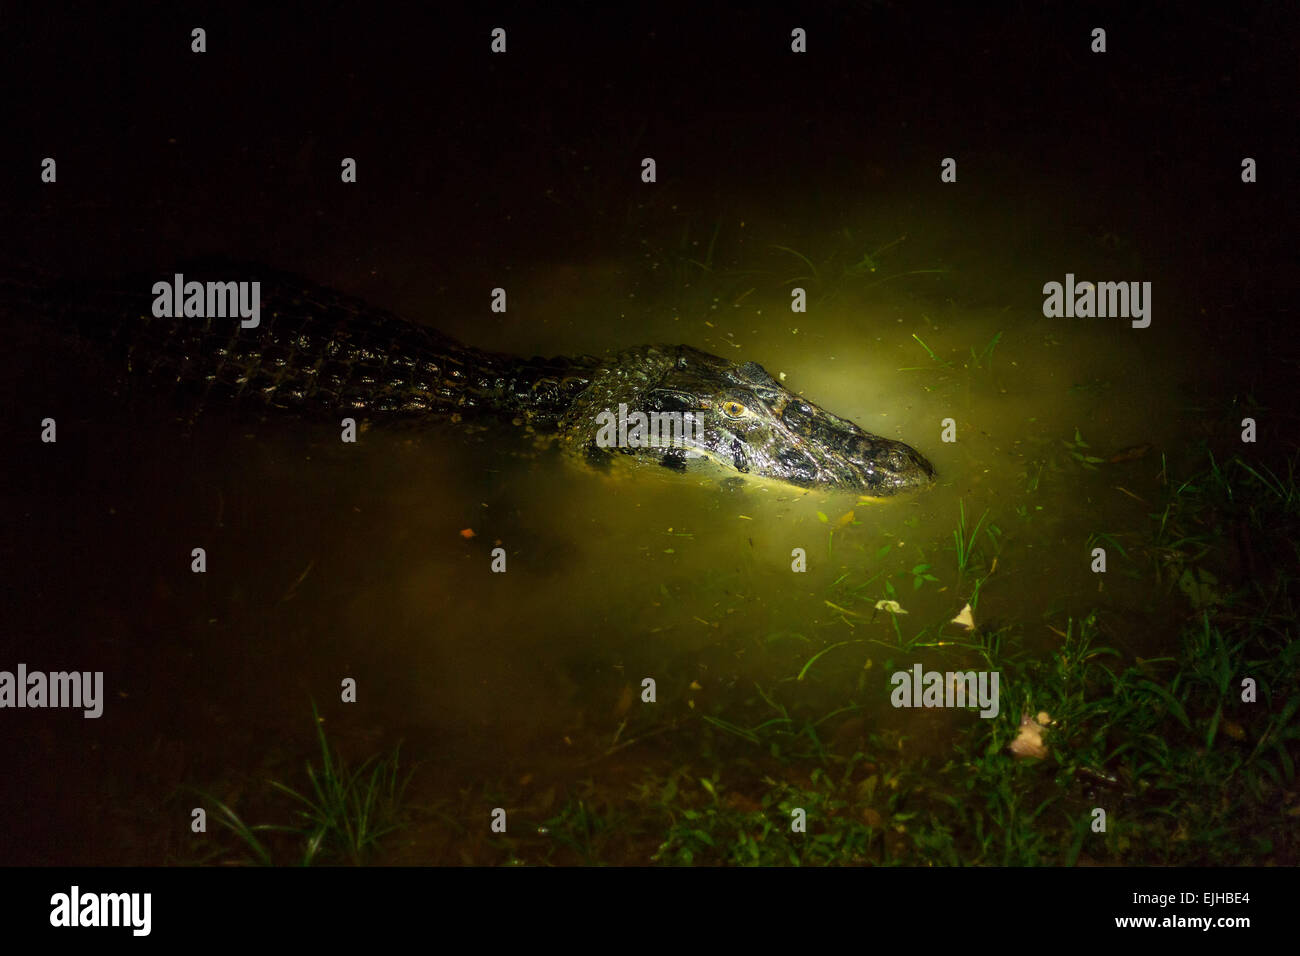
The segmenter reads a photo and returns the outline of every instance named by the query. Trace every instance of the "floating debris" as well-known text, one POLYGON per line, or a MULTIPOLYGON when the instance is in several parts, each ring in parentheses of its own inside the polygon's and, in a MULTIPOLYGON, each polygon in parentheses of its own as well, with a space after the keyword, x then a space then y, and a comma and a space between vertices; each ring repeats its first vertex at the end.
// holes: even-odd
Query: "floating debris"
POLYGON ((1033 718, 1027 711, 1022 714, 1018 735, 1008 747, 1016 758, 1030 758, 1045 759, 1049 751, 1043 741, 1043 736, 1053 722, 1046 711, 1041 711, 1033 718))
POLYGON ((949 622, 956 624, 969 630, 974 629, 975 625, 971 606, 968 602, 955 618, 949 622))

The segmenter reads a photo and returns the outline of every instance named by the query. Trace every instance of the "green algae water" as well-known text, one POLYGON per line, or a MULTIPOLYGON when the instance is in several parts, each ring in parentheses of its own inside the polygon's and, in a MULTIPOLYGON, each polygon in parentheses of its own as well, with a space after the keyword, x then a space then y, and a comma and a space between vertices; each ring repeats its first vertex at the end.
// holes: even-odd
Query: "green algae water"
MULTIPOLYGON (((171 773, 223 778, 226 766, 278 770, 302 738, 307 702, 345 678, 356 681, 359 721, 337 731, 354 749, 403 737, 438 768, 432 791, 510 776, 567 781, 629 731, 656 732, 700 713, 724 714, 757 686, 829 715, 852 696, 870 727, 907 726, 889 702, 889 674, 919 658, 942 670, 970 667, 971 628, 954 621, 966 606, 977 631, 1013 626, 1019 651, 1047 654, 1074 615, 1105 608, 1127 653, 1164 653, 1182 595, 1151 580, 1123 550, 1154 506, 1169 458, 1179 459, 1202 426, 1194 403, 1201 369, 1168 332, 1161 301, 1149 331, 1113 319, 1047 320, 1037 289, 1068 269, 1099 276, 1141 258, 1128 244, 1122 264, 1087 235, 1015 266, 943 253, 944 241, 913 239, 900 212, 873 220, 865 211, 853 226, 810 237, 795 258, 755 214, 746 225, 720 223, 718 251, 737 249, 735 264, 682 270, 683 282, 662 283, 653 262, 540 264, 524 285, 539 290, 510 327, 447 322, 443 329, 478 346, 527 354, 597 353, 644 342, 681 342, 740 361, 757 361, 788 387, 869 431, 912 443, 936 464, 934 486, 886 500, 750 480, 720 467, 586 466, 512 425, 365 430, 356 446, 340 446, 329 429, 292 423, 238 425, 210 417, 188 433, 163 424, 73 439, 84 478, 74 485, 74 512, 31 506, 24 515, 33 541, 114 541, 117 561, 65 563, 60 549, 32 568, 32 595, 91 594, 107 669, 144 654, 152 681, 191 685, 184 707, 154 699, 147 680, 117 682, 117 701, 140 725, 141 754, 171 754, 174 762, 151 781, 159 800, 171 773), (208 572, 188 580, 167 572, 199 540, 209 550, 208 572), (812 289, 807 312, 791 313, 786 271, 804 269, 812 289), (589 271, 604 291, 573 308, 572 290, 589 271), (639 702, 645 677, 655 678, 663 717, 639 702), (1091 571, 1092 548, 1107 549, 1107 572, 1091 571)), ((941 753, 968 713, 929 715, 917 752, 941 753)), ((986 238, 1035 227, 992 220, 977 225, 986 238)), ((929 237, 960 228, 933 216, 923 220, 929 237)))

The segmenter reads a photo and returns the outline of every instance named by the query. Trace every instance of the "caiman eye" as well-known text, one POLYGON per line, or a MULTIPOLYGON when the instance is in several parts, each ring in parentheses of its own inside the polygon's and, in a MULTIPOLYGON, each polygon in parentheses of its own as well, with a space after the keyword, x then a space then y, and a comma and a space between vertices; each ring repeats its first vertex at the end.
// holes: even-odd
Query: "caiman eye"
POLYGON ((736 419, 744 416, 747 410, 743 404, 737 401, 731 400, 723 402, 721 406, 723 413, 730 418, 736 419))

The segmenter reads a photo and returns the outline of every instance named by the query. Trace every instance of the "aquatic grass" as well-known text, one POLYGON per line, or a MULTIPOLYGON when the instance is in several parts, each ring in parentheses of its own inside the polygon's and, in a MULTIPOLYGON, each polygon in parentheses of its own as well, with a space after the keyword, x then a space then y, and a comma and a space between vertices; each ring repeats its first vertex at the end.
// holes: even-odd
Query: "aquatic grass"
POLYGON ((979 605, 979 600, 983 587, 996 571, 997 563, 998 558, 994 557, 993 561, 988 574, 976 578, 974 587, 967 603, 969 604, 972 610, 977 610, 979 605))
MULTIPOLYGON (((1146 552, 1159 578, 1189 590, 1187 575, 1191 572, 1191 593, 1197 593, 1201 580, 1216 580, 1232 568, 1225 558, 1233 557, 1251 575, 1250 588, 1289 588, 1290 584, 1278 576, 1300 559, 1300 522, 1294 478, 1298 455, 1287 456, 1278 472, 1262 461, 1247 461, 1238 453, 1221 460, 1204 447, 1205 466, 1181 481, 1169 483, 1161 509, 1150 516, 1157 526, 1146 552)), ((1167 460, 1162 473, 1168 475, 1167 460)))
MULTIPOLYGON (((857 261, 845 266, 844 270, 845 276, 860 276, 877 272, 880 266, 879 259, 882 253, 902 243, 908 237, 902 236, 868 253, 864 253, 857 261)), ((846 227, 844 234, 847 241, 852 242, 852 235, 846 227)))
POLYGON ((817 730, 816 723, 803 719, 796 719, 785 705, 755 682, 756 699, 752 700, 751 709, 757 709, 760 700, 763 706, 756 718, 770 712, 776 716, 766 716, 749 726, 712 714, 700 714, 702 721, 729 736, 763 748, 772 757, 795 759, 820 759, 826 757, 826 750, 817 730))
POLYGON ((1105 532, 1094 532, 1089 535, 1085 542, 1085 550, 1090 552, 1100 543, 1104 543, 1115 549, 1125 559, 1129 559, 1129 554, 1115 535, 1105 532))
POLYGON ((823 656, 836 648, 862 642, 849 640, 838 642, 827 646, 807 660, 796 676, 795 680, 800 681, 804 680, 808 672, 815 663, 823 656))
MULTIPOLYGON (((1222 577, 1223 602, 1197 608, 1181 625, 1170 625, 1178 640, 1167 656, 1141 658, 1122 651, 1135 626, 1121 616, 1089 611, 1046 622, 1057 637, 1048 648, 1026 640, 1038 625, 1005 623, 948 637, 944 623, 902 632, 899 616, 890 614, 895 639, 867 637, 865 643, 887 648, 881 670, 854 667, 852 681, 840 656, 855 639, 795 650, 789 678, 740 700, 722 701, 700 723, 716 732, 699 736, 701 754, 679 762, 668 786, 648 783, 618 811, 659 837, 653 862, 671 865, 1074 865, 1085 863, 1144 865, 1289 864, 1300 860, 1300 834, 1285 825, 1300 752, 1299 642, 1294 640, 1295 562, 1278 565, 1268 585, 1222 577), (1002 675, 1002 713, 994 720, 959 718, 948 739, 935 741, 872 726, 884 692, 880 676, 920 647, 969 656, 1002 675), (1045 713, 1047 758, 1018 761, 1007 752, 1022 716, 1045 713), (819 713, 809 685, 825 690, 839 685, 848 696, 819 713), (1241 702, 1239 678, 1248 674, 1259 683, 1259 703, 1241 702), (808 812, 808 833, 791 833, 789 812, 797 806, 808 812), (1105 833, 1091 831, 1091 808, 1109 811, 1105 833)), ((1135 533, 1123 536, 1123 552, 1135 559, 1158 538, 1171 543, 1186 527, 1221 549, 1226 521, 1210 519, 1230 502, 1238 519, 1261 524, 1259 549, 1268 530, 1288 534, 1296 517, 1284 467, 1250 461, 1250 470, 1223 458, 1211 463, 1198 473, 1167 485, 1174 502, 1164 520, 1154 512, 1145 544, 1135 533)), ((860 604, 882 578, 841 571, 826 591, 827 603, 860 631, 875 617, 860 604)), ((954 541, 967 573, 974 574, 983 549, 997 547, 986 513, 973 523, 961 503, 954 541)), ((1101 533, 1091 540, 1119 549, 1120 537, 1101 533)), ((883 593, 897 599, 899 587, 884 576, 883 593)), ((898 582, 916 576, 902 567, 893 571, 898 582)))
POLYGON ((998 331, 985 347, 977 354, 973 345, 970 348, 972 363, 976 368, 982 368, 986 367, 991 369, 993 353, 1004 332, 998 331))
POLYGON ((787 246, 772 244, 770 248, 790 254, 802 262, 807 268, 809 272, 781 280, 779 285, 786 286, 801 282, 812 282, 815 287, 820 287, 822 282, 820 273, 815 264, 811 259, 798 251, 787 246))
POLYGON ((736 305, 755 290, 749 283, 754 277, 764 275, 760 271, 734 268, 724 269, 719 266, 719 245, 723 232, 723 218, 717 218, 713 222, 702 252, 700 248, 701 239, 693 235, 693 224, 690 219, 684 220, 679 236, 661 243, 642 236, 638 241, 648 264, 648 278, 665 289, 678 308, 688 308, 684 299, 689 293, 696 309, 706 309, 708 300, 724 297, 736 305), (744 292, 736 294, 741 286, 749 286, 744 292), (731 282, 730 292, 723 288, 731 282))
POLYGON ((935 269, 915 269, 893 274, 882 278, 863 287, 863 289, 868 289, 873 288, 888 282, 902 278, 920 275, 945 275, 949 274, 951 270, 934 268, 935 269))
MULTIPOLYGON (((1043 470, 1047 463, 1042 460, 1036 459, 1027 463, 1025 475, 1026 479, 1026 493, 1033 493, 1037 491, 1039 487, 1043 470)), ((1040 506, 1035 510, 1042 510, 1040 506)))
MULTIPOLYGON (((235 836, 251 856, 250 860, 237 861, 262 866, 274 866, 280 862, 273 851, 272 846, 279 846, 284 842, 272 839, 274 835, 279 834, 302 838, 301 851, 294 865, 309 866, 316 860, 321 848, 321 839, 312 834, 307 834, 299 827, 274 824, 263 824, 251 825, 245 822, 233 808, 207 791, 198 788, 197 793, 204 802, 216 808, 215 821, 235 836)), ((224 847, 217 846, 196 862, 202 864, 228 856, 228 850, 224 847)))
POLYGON ((600 865, 607 858, 606 845, 612 836, 624 826, 618 814, 596 812, 587 799, 580 797, 568 803, 557 813, 545 821, 539 832, 548 837, 552 844, 548 851, 548 863, 559 847, 569 850, 579 864, 586 866, 600 865))
MULTIPOLYGON (((992 338, 978 353, 973 345, 969 347, 971 361, 965 366, 969 369, 991 369, 994 352, 1004 333, 1000 330, 992 338)), ((916 333, 912 333, 912 338, 921 346, 937 368, 947 371, 955 368, 954 363, 940 358, 928 344, 916 333)), ((933 368, 928 366, 912 366, 897 369, 897 371, 922 371, 933 368)))
POLYGON ((969 632, 960 640, 948 640, 925 646, 948 646, 973 651, 981 658, 989 671, 996 670, 1015 660, 1020 655, 1003 652, 1003 642, 1010 632, 1011 625, 1004 625, 997 628, 978 628, 969 632))
MULTIPOLYGON (((1140 626, 1106 610, 1055 616, 1045 622, 1057 636, 1044 648, 1040 621, 1002 623, 951 636, 950 624, 902 628, 903 618, 890 613, 894 642, 869 601, 877 594, 915 593, 914 564, 872 571, 841 568, 815 600, 820 626, 855 625, 862 639, 819 641, 815 632, 774 631, 764 644, 781 656, 779 678, 711 698, 707 713, 683 711, 682 735, 653 741, 643 778, 630 784, 611 774, 562 799, 541 833, 501 838, 523 859, 541 839, 536 858, 547 863, 697 865, 1287 865, 1300 860, 1300 834, 1287 825, 1300 749, 1300 643, 1294 639, 1296 565, 1282 563, 1266 587, 1222 575, 1223 602, 1170 620, 1168 656, 1141 658, 1124 651, 1140 626), (924 646, 963 670, 969 659, 1002 675, 1002 712, 992 721, 963 715, 937 731, 930 720, 904 724, 910 732, 879 726, 886 675, 924 646), (1046 759, 1017 761, 1007 751, 1023 714, 1047 713, 1046 759), (1240 701, 1240 676, 1257 679, 1260 701, 1252 706, 1240 701), (887 647, 870 670, 848 644, 887 647), (798 806, 808 814, 808 832, 791 832, 791 811, 798 806), (1091 831, 1091 809, 1107 808, 1107 832, 1091 831)), ((1221 457, 1217 473, 1232 483, 1237 517, 1286 533, 1286 467, 1250 462, 1259 477, 1221 457)), ((1195 481, 1170 480, 1169 493, 1182 489, 1161 530, 1160 510, 1154 512, 1146 537, 1198 529, 1222 549, 1224 522, 1207 521, 1229 499, 1213 474, 1198 474, 1195 481)), ((987 513, 973 523, 959 505, 959 529, 977 594, 996 567, 979 577, 979 559, 999 545, 987 513)), ((1139 559, 1147 545, 1133 532, 1120 539, 1130 558, 1139 559)), ((875 549, 859 545, 865 565, 875 549)), ((268 847, 266 832, 247 829, 268 847)))
POLYGON ((204 793, 217 808, 217 821, 235 835, 260 865, 273 865, 272 848, 258 835, 275 834, 298 838, 302 848, 297 865, 307 866, 319 860, 341 859, 354 865, 364 862, 383 837, 401 828, 405 819, 404 795, 414 771, 400 775, 400 743, 388 757, 373 756, 352 770, 340 753, 331 750, 322 727, 322 721, 313 702, 312 711, 322 759, 319 770, 309 761, 306 768, 310 789, 304 793, 276 780, 269 781, 272 788, 292 798, 299 806, 294 812, 298 823, 248 825, 230 806, 204 793))
POLYGON ((662 279, 674 296, 681 296, 691 287, 698 274, 712 270, 713 243, 716 239, 716 229, 704 262, 697 261, 690 243, 690 225, 688 221, 684 226, 682 235, 676 248, 661 247, 645 237, 639 240, 650 262, 651 274, 662 279))
POLYGON ((845 768, 814 767, 803 782, 772 779, 739 781, 729 786, 719 773, 683 781, 687 786, 643 787, 644 794, 658 793, 658 798, 645 801, 668 822, 664 835, 653 862, 676 866, 701 864, 743 866, 861 864, 880 854, 886 816, 899 820, 911 819, 908 813, 891 814, 889 804, 897 801, 897 792, 887 784, 881 786, 879 774, 858 780, 855 759, 845 768), (789 824, 797 807, 812 821, 808 833, 794 833, 789 824), (867 814, 849 812, 863 798, 882 807, 867 814))
MULTIPOLYGON (((1027 443, 1037 453, 1027 458, 1022 475, 1025 494, 1033 494, 1041 489, 1045 473, 1049 478, 1064 475, 1075 477, 1080 469, 1091 472, 1098 472, 1098 466, 1106 464, 1106 459, 1092 453, 1092 449, 1077 426, 1072 439, 1060 439, 1034 434, 1029 435, 1027 443)), ((1029 517, 1028 508, 1021 506, 1016 509, 1023 519, 1029 517)), ((1042 506, 1035 506, 1034 511, 1042 511, 1042 506)))
MULTIPOLYGON (((940 359, 928 345, 917 334, 912 333, 912 337, 925 351, 936 365, 941 368, 948 369, 953 368, 952 363, 940 359)), ((899 369, 899 371, 908 371, 919 370, 924 367, 910 367, 899 369)))
MULTIPOLYGON (((284 828, 267 825, 251 826, 245 823, 233 809, 226 804, 205 791, 198 791, 202 798, 216 807, 218 812, 216 816, 217 822, 234 834, 252 852, 255 864, 270 867, 273 863, 270 851, 256 835, 260 832, 282 831, 284 828)), ((210 859, 223 853, 221 848, 213 849, 210 859)))
MULTIPOLYGON (((856 287, 862 291, 904 278, 922 275, 947 275, 950 270, 943 268, 912 269, 893 273, 864 283, 865 279, 875 276, 881 267, 880 255, 905 241, 904 235, 871 251, 860 253, 837 250, 820 266, 809 256, 787 245, 771 244, 769 248, 795 257, 807 271, 782 279, 779 284, 786 287, 801 283, 809 284, 812 291, 829 302, 847 288, 856 287)), ((850 244, 847 248, 856 250, 862 248, 852 239, 852 234, 845 230, 845 239, 850 244)))
POLYGON ((968 531, 966 518, 964 510, 964 499, 959 499, 959 525, 953 532, 959 581, 965 576, 976 553, 976 544, 981 529, 989 514, 988 508, 984 511, 973 528, 968 531))
POLYGON ((271 782, 274 787, 302 804, 297 813, 303 824, 300 830, 307 838, 309 846, 319 848, 323 843, 340 853, 353 863, 360 863, 382 837, 400 827, 400 810, 404 793, 411 775, 400 777, 400 743, 389 757, 373 756, 351 771, 340 753, 331 754, 318 718, 317 732, 321 749, 322 766, 319 772, 309 763, 306 771, 312 787, 310 793, 303 793, 277 781, 271 782))
MULTIPOLYGON (((862 722, 872 710, 859 704, 803 715, 761 687, 755 700, 769 715, 751 722, 710 714, 704 721, 755 754, 740 760, 706 747, 711 765, 697 770, 694 759, 662 778, 652 775, 600 820, 581 805, 570 811, 579 832, 577 851, 584 862, 605 862, 590 836, 609 832, 613 820, 649 837, 660 823, 651 861, 662 865, 1073 865, 1084 861, 1139 864, 1286 861, 1296 848, 1296 835, 1276 824, 1282 792, 1294 779, 1294 755, 1300 735, 1300 692, 1274 711, 1258 744, 1205 733, 1215 718, 1196 688, 1202 680, 1221 687, 1221 673, 1244 664, 1238 642, 1217 639, 1203 617, 1177 657, 1150 659, 1126 666, 1094 613, 1064 621, 1060 642, 1047 656, 1006 652, 1012 628, 971 636, 964 646, 979 645, 986 664, 1004 673, 1004 713, 998 720, 971 720, 939 761, 911 752, 910 737, 862 722), (1016 761, 1005 751, 1022 712, 1048 711, 1047 760, 1016 761), (844 719, 863 723, 861 745, 851 753, 834 752, 823 740, 844 719), (1107 832, 1091 832, 1091 807, 1108 808, 1107 832), (789 827, 795 807, 807 813, 808 832, 795 834, 789 827)), ((1260 673, 1270 686, 1287 665, 1281 660, 1260 673)))
MULTIPOLYGON (((714 272, 714 256, 718 238, 721 230, 721 219, 717 219, 714 223, 712 232, 706 248, 705 255, 703 261, 688 257, 688 262, 704 272, 714 272)), ((685 235, 682 243, 685 244, 685 235)))
POLYGON ((1296 462, 1294 458, 1287 460, 1288 475, 1284 480, 1266 466, 1260 465, 1257 469, 1244 460, 1236 457, 1233 462, 1255 480, 1259 486, 1274 496, 1285 510, 1294 510, 1300 500, 1297 494, 1295 479, 1295 468, 1296 462))
POLYGON ((712 715, 702 715, 703 720, 726 733, 733 735, 755 745, 761 743, 760 738, 752 731, 712 715))

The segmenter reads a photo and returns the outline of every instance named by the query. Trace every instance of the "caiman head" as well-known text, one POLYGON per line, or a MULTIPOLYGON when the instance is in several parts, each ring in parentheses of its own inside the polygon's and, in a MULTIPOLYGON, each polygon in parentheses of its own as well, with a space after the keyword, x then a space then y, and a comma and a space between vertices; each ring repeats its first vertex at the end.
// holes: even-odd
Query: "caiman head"
POLYGON ((689 460, 705 458, 741 475, 758 476, 805 488, 848 491, 879 498, 930 484, 935 471, 925 457, 904 443, 872 434, 787 390, 754 361, 740 365, 686 346, 666 347, 649 346, 625 351, 594 375, 590 385, 568 410, 560 424, 563 437, 595 456, 618 452, 650 458, 670 467, 685 468, 689 460))

